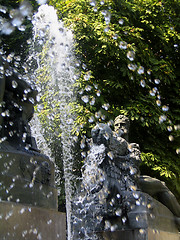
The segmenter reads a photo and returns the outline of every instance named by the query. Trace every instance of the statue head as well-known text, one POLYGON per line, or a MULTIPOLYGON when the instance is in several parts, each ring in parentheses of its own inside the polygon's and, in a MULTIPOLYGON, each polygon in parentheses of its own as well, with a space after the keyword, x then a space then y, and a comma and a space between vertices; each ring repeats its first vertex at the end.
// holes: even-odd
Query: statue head
POLYGON ((114 130, 117 134, 127 140, 125 141, 128 141, 128 134, 130 126, 130 123, 129 118, 123 115, 120 115, 116 117, 114 121, 114 130))
POLYGON ((111 129, 108 125, 100 123, 101 124, 97 124, 91 131, 92 139, 93 139, 93 143, 98 145, 103 144, 106 146, 108 146, 110 139, 113 135, 113 133, 111 129))

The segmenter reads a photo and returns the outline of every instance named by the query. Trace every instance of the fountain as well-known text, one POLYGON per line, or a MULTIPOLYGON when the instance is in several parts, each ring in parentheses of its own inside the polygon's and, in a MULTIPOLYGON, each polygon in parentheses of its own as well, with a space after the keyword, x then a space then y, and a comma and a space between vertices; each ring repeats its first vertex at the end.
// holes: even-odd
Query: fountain
POLYGON ((20 74, 15 67, 10 66, 9 60, 3 51, 1 51, 0 58, 1 68, 0 91, 0 110, 1 114, 0 123, 0 139, 1 143, 0 148, 0 157, 1 163, 0 168, 1 172, 0 179, 0 234, 2 239, 66 239, 66 218, 65 213, 58 212, 58 203, 54 172, 55 170, 53 161, 38 149, 35 138, 32 136, 29 121, 33 118, 34 106, 37 102, 37 91, 34 86, 30 81, 26 81, 27 77, 20 74))
MULTIPOLYGON (((160 239, 160 237, 178 239, 178 231, 174 221, 174 215, 179 216, 179 207, 174 197, 168 198, 171 194, 159 180, 160 193, 163 188, 168 195, 164 203, 171 202, 166 207, 151 197, 145 183, 153 179, 139 177, 140 152, 138 144, 128 144, 128 133, 124 127, 116 131, 118 124, 122 125, 122 121, 115 120, 115 133, 106 124, 98 124, 92 131, 92 139, 85 163, 83 167, 82 182, 78 194, 73 198, 74 202, 72 207, 73 156, 71 149, 73 142, 71 135, 73 120, 71 113, 71 108, 69 104, 73 98, 73 91, 72 86, 76 79, 73 65, 74 59, 71 54, 73 40, 71 31, 64 31, 63 23, 58 21, 55 11, 52 7, 41 6, 33 21, 35 32, 39 40, 34 39, 34 45, 39 47, 39 52, 34 55, 37 62, 38 68, 33 78, 41 99, 45 96, 43 91, 44 83, 49 86, 45 89, 49 91, 48 100, 49 108, 58 110, 60 120, 58 125, 59 129, 52 133, 61 138, 66 194, 66 206, 67 232, 68 240, 87 239, 95 240, 100 239, 160 239), (45 68, 49 75, 48 83, 35 78, 45 68), (45 64, 41 53, 45 53, 46 60, 45 64), (56 100, 54 103, 51 96, 55 96, 56 100), (153 230, 156 225, 157 233, 153 230), (172 203, 176 207, 172 209, 172 203), (169 209, 175 214, 172 214, 169 209)), ((65 214, 57 212, 57 192, 54 175, 54 162, 45 155, 51 156, 48 150, 46 155, 41 153, 31 132, 41 135, 33 126, 34 121, 40 129, 39 113, 44 110, 42 101, 31 124, 33 131, 29 128, 29 122, 33 116, 33 106, 37 100, 37 92, 33 85, 26 82, 20 74, 8 65, 2 52, 0 61, 3 74, 0 83, 0 100, 1 104, 0 113, 1 136, 0 157, 1 161, 0 192, 1 199, 0 206, 1 211, 0 218, 0 233, 3 239, 66 239, 65 222, 65 214)), ((49 124, 53 123, 55 115, 53 111, 49 113, 49 124)), ((110 23, 106 14, 105 15, 106 24, 110 23)), ((86 104, 87 98, 83 95, 82 99, 86 104)), ((165 200, 161 193, 159 201, 165 200)), ((122 41, 122 49, 126 47, 122 41)), ((43 146, 47 146, 44 140, 43 146)), ((141 72, 145 70, 138 68, 141 72)))
MULTIPOLYGON (((46 118, 49 122, 50 126, 56 125, 55 128, 57 138, 61 139, 62 149, 62 160, 60 159, 57 161, 63 161, 63 166, 65 183, 66 205, 67 225, 68 239, 71 239, 71 226, 70 222, 71 216, 71 199, 73 192, 72 186, 73 176, 72 172, 73 160, 72 150, 73 142, 72 134, 71 134, 73 123, 73 116, 71 112, 71 106, 68 104, 72 103, 75 98, 73 92, 73 85, 75 82, 74 58, 72 54, 73 52, 73 39, 72 32, 65 29, 63 22, 59 21, 57 17, 56 11, 52 6, 42 5, 39 9, 33 20, 34 30, 34 43, 36 53, 34 57, 38 63, 38 67, 36 71, 36 87, 40 88, 39 95, 42 100, 45 93, 47 96, 45 101, 39 101, 41 106, 36 113, 40 116, 42 112, 47 110, 47 104, 49 108, 48 116, 46 118), (44 81, 44 76, 41 77, 41 67, 43 73, 44 69, 48 69, 49 73, 48 83, 44 81), (41 49, 40 54, 37 54, 36 49, 41 49), (45 53, 46 59, 43 59, 41 54, 45 53), (57 121, 57 115, 59 120, 57 121)), ((53 141, 49 133, 49 142, 53 141)), ((55 134, 50 130, 53 136, 55 134)))
POLYGON ((115 131, 113 132, 109 126, 104 124, 98 124, 92 131, 92 144, 84 165, 83 178, 79 191, 74 200, 74 210, 73 221, 74 239, 121 239, 141 240, 152 239, 179 239, 178 229, 179 227, 180 207, 174 195, 169 190, 164 183, 154 178, 139 175, 139 165, 141 161, 139 146, 135 143, 128 144, 129 120, 126 116, 120 115, 115 120, 115 131), (152 197, 156 196, 157 201, 152 197), (156 228, 156 232, 154 232, 153 228, 156 228))
POLYGON ((0 151, 1 163, 0 167, 1 171, 0 181, 1 183, 0 194, 1 198, 0 209, 1 209, 0 234, 3 239, 10 239, 14 238, 19 239, 23 238, 28 239, 65 239, 65 215, 57 212, 57 192, 54 179, 54 164, 49 158, 41 153, 37 148, 35 139, 31 135, 30 127, 28 123, 33 115, 33 105, 36 101, 37 92, 15 72, 4 59, 4 55, 0 55, 4 73, 1 82, 1 97, 2 101, 1 106, 1 142, 0 151), (55 225, 51 226, 51 222, 62 222, 63 231, 55 225), (46 231, 48 225, 50 230, 46 231))

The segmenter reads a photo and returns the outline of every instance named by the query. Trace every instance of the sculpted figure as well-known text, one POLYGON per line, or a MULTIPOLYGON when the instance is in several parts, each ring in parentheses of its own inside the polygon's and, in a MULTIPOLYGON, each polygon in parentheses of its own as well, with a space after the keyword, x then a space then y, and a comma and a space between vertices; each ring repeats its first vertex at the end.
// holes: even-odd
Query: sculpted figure
POLYGON ((36 101, 36 97, 37 93, 28 83, 24 81, 18 73, 14 72, 14 69, 10 67, 8 63, 4 61, 2 56, 0 55, 1 74, 0 83, 0 134, 1 138, 5 138, 10 145, 23 146, 28 145, 34 150, 36 150, 35 141, 31 136, 30 129, 28 123, 31 119, 33 115, 34 110, 33 105, 36 101))
POLYGON ((139 174, 139 165, 141 161, 140 156, 139 145, 134 143, 130 144, 121 136, 125 135, 127 138, 127 129, 129 125, 125 123, 125 118, 123 118, 123 128, 120 132, 119 126, 120 122, 119 121, 120 118, 117 118, 118 120, 116 124, 115 132, 112 131, 110 127, 104 124, 100 124, 95 127, 91 132, 94 145, 96 146, 99 145, 99 149, 102 143, 105 146, 104 157, 101 161, 98 166, 105 174, 106 178, 103 186, 107 185, 105 190, 108 194, 106 197, 107 210, 104 216, 104 220, 109 218, 111 215, 111 218, 118 218, 116 213, 120 208, 122 217, 127 218, 127 212, 131 211, 131 207, 135 202, 136 200, 133 195, 137 189, 137 178, 139 174))
MULTIPOLYGON (((132 210, 135 212, 145 211, 145 205, 137 206, 136 201, 145 197, 142 192, 148 193, 150 196, 154 197, 167 207, 176 217, 177 222, 179 221, 180 211, 180 207, 174 195, 170 191, 164 183, 157 179, 146 176, 140 176, 139 169, 139 165, 141 161, 140 154, 139 145, 135 143, 128 143, 128 136, 130 124, 129 120, 126 116, 120 115, 114 120, 114 133, 110 127, 104 124, 99 124, 91 131, 94 146, 100 149, 101 145, 105 145, 103 156, 97 166, 105 173, 105 179, 103 183, 99 184, 99 188, 94 188, 97 192, 104 187, 107 191, 106 201, 107 207, 104 219, 115 218, 117 209, 121 208, 121 216, 127 217, 131 215, 132 210), (119 199, 116 197, 119 196, 119 199)), ((129 222, 135 223, 135 220, 130 217, 129 222)), ((141 224, 143 225, 143 220, 141 224)))
MULTIPOLYGON (((174 215, 176 217, 176 221, 180 228, 180 206, 177 200, 173 194, 168 188, 165 184, 165 183, 155 178, 153 178, 149 176, 144 176, 140 175, 138 179, 139 186, 142 191, 149 194, 150 196, 154 197, 160 202, 166 206, 174 215)), ((123 137, 125 136, 126 140, 128 140, 128 134, 130 125, 129 120, 127 117, 120 115, 115 119, 114 126, 115 132, 123 137)))

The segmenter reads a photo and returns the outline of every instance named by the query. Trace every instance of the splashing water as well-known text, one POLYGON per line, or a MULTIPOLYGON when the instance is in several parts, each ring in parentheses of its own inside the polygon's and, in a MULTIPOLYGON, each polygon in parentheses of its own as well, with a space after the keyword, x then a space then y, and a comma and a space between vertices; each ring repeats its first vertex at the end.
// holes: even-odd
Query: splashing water
MULTIPOLYGON (((62 22, 58 21, 57 15, 55 10, 53 7, 46 5, 42 5, 39 9, 33 20, 34 30, 34 47, 40 49, 40 53, 36 52, 35 56, 38 66, 36 73, 36 86, 38 86, 40 101, 40 106, 37 110, 40 116, 46 109, 46 102, 48 106, 49 111, 46 117, 47 122, 46 125, 53 127, 55 124, 55 128, 52 132, 52 140, 54 136, 61 137, 64 173, 65 182, 66 200, 67 223, 68 239, 71 239, 71 227, 70 223, 71 217, 71 198, 73 189, 71 183, 73 178, 72 173, 72 168, 73 160, 71 147, 73 142, 71 135, 73 120, 69 103, 73 101, 74 68, 71 64, 73 61, 72 51, 73 41, 73 36, 71 32, 65 29, 62 22), (47 95, 45 102, 41 102, 46 93, 47 95), (49 75, 46 82, 43 77, 49 75)), ((51 139, 50 128, 48 133, 51 139)))

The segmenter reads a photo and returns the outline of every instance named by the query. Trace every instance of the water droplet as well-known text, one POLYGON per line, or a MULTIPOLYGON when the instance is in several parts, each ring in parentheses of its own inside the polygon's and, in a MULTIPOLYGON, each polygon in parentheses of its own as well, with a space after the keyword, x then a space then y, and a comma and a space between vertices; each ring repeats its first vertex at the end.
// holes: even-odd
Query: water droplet
MULTIPOLYGON (((13 58, 13 57, 10 53, 7 58, 7 62, 12 62, 13 58)), ((2 70, 3 70, 3 69, 2 68, 2 70)))
POLYGON ((24 25, 22 25, 17 28, 21 31, 25 31, 26 30, 26 26, 24 25))
POLYGON ((47 223, 48 225, 52 223, 52 222, 51 218, 48 222, 47 220, 47 223))
POLYGON ((115 202, 115 199, 113 197, 110 202, 110 205, 113 206, 114 206, 115 202))
POLYGON ((84 75, 84 79, 87 81, 90 79, 91 75, 89 72, 84 75))
POLYGON ((29 100, 33 105, 35 102, 34 98, 30 97, 29 96, 29 100))
POLYGON ((27 42, 27 44, 31 44, 32 43, 31 39, 28 39, 27 42))
POLYGON ((34 186, 34 182, 31 182, 29 185, 30 189, 31 188, 34 186))
POLYGON ((108 123, 108 126, 113 126, 114 125, 114 121, 111 119, 112 120, 108 121, 107 125, 108 123))
POLYGON ((40 233, 38 233, 37 239, 40 240, 42 240, 42 234, 40 233))
POLYGON ((13 18, 11 22, 13 26, 18 27, 21 25, 24 19, 23 19, 22 15, 17 14, 19 15, 17 16, 14 18, 13 18))
POLYGON ((169 107, 165 105, 162 107, 163 112, 164 111, 168 111, 169 109, 169 107))
POLYGON ((95 0, 91 0, 90 3, 91 6, 95 7, 96 5, 96 1, 95 0))
POLYGON ((83 94, 84 90, 83 89, 79 90, 78 94, 79 93, 81 96, 83 94))
POLYGON ((154 93, 157 93, 158 91, 157 87, 155 87, 152 89, 154 93))
POLYGON ((119 48, 122 49, 127 49, 127 43, 125 41, 121 41, 119 45, 119 48))
POLYGON ((102 109, 103 108, 106 110, 108 110, 110 106, 109 103, 106 103, 102 105, 102 109))
POLYGON ((22 233, 22 237, 24 238, 26 236, 27 232, 27 230, 24 230, 22 233))
POLYGON ((119 22, 120 25, 123 25, 124 21, 123 19, 120 19, 119 22))
POLYGON ((180 125, 174 125, 174 130, 177 130, 175 131, 180 130, 180 125))
POLYGON ((96 90, 97 88, 98 90, 98 85, 97 84, 93 84, 96 90))
POLYGON ((87 85, 85 88, 86 91, 89 91, 93 88, 89 85, 87 85))
POLYGON ((32 12, 32 7, 30 3, 28 2, 30 1, 23 1, 20 6, 19 9, 21 14, 25 17, 25 16, 29 16, 32 12))
POLYGON ((117 209, 115 212, 115 213, 117 216, 121 216, 122 212, 122 210, 121 209, 117 209))
POLYGON ((173 141, 174 139, 175 138, 171 135, 169 135, 169 141, 173 141))
POLYGON ((112 38, 115 40, 117 40, 118 36, 116 33, 112 38))
POLYGON ((13 58, 17 61, 21 61, 21 57, 20 56, 16 56, 13 58))
POLYGON ((168 126, 167 129, 170 133, 173 129, 172 126, 168 126))
POLYGON ((133 51, 128 51, 127 56, 127 58, 131 61, 133 61, 135 57, 135 52, 133 51))
POLYGON ((37 0, 38 4, 43 5, 41 4, 46 4, 47 0, 37 0))
POLYGON ((137 66, 136 64, 128 64, 128 66, 129 70, 134 71, 136 70, 137 66))
POLYGON ((81 139, 80 148, 82 149, 86 147, 84 138, 82 141, 81 139))
POLYGON ((10 200, 14 197, 12 195, 8 197, 7 200, 8 201, 12 201, 10 200))
POLYGON ((145 80, 141 80, 140 83, 140 84, 143 88, 147 85, 146 84, 145 80))
POLYGON ((144 67, 142 66, 140 66, 137 71, 139 75, 140 74, 144 74, 144 67))
POLYGON ((109 31, 109 27, 106 27, 104 30, 105 34, 106 33, 109 31))
POLYGON ((93 120, 95 120, 93 116, 91 116, 88 121, 91 123, 95 121, 93 120))
POLYGON ((140 201, 138 199, 136 202, 137 207, 138 206, 140 206, 140 201))
POLYGON ((120 194, 118 194, 116 195, 119 200, 121 196, 120 195, 120 194))
POLYGON ((101 117, 102 120, 105 120, 106 118, 105 114, 104 116, 103 114, 101 117))
POLYGON ((112 233, 114 231, 118 228, 117 224, 116 223, 115 225, 112 225, 110 229, 112 233))
POLYGON ((102 15, 106 16, 105 15, 107 14, 107 10, 103 10, 101 11, 102 15))
POLYGON ((35 227, 33 230, 33 234, 37 234, 38 232, 38 231, 35 227))
POLYGON ((139 193, 133 192, 133 196, 135 199, 139 199, 140 195, 139 197, 139 193))
POLYGON ((87 95, 82 96, 81 98, 83 102, 88 103, 89 101, 89 96, 87 95))
POLYGON ((105 16, 104 17, 106 25, 108 25, 110 23, 111 17, 111 13, 108 11, 107 11, 105 16))
POLYGON ((160 82, 160 80, 158 79, 154 79, 155 84, 159 84, 160 82))
POLYGON ((149 91, 151 92, 149 92, 151 96, 155 96, 156 93, 152 90, 149 91))
POLYGON ((101 116, 101 112, 100 111, 95 113, 95 116, 98 120, 101 116))
POLYGON ((137 172, 136 168, 130 167, 130 174, 133 175, 137 173, 137 172))
POLYGON ((86 152, 81 152, 81 155, 84 159, 86 156, 86 152))
POLYGON ((160 100, 156 100, 156 102, 157 106, 161 106, 161 101, 160 100))
MULTIPOLYGON (((36 96, 36 101, 39 102, 40 102, 41 97, 39 96, 40 95, 36 96)), ((24 98, 26 98, 24 94, 24 97, 23 99, 26 100, 24 98)))
POLYGON ((17 88, 18 84, 14 79, 12 82, 12 86, 13 88, 17 88))
POLYGON ((159 118, 159 123, 164 123, 162 122, 166 121, 167 117, 165 115, 161 115, 159 118))
POLYGON ((15 28, 13 28, 15 27, 10 24, 12 23, 6 22, 2 25, 1 30, 2 34, 9 35, 13 32, 15 28))
POLYGON ((101 95, 101 91, 99 89, 96 93, 97 96, 99 97, 101 95))
POLYGON ((112 160, 113 160, 114 156, 113 152, 111 151, 107 153, 108 157, 112 160))
POLYGON ((145 230, 143 229, 139 229, 139 233, 142 235, 145 234, 145 230))
POLYGON ((6 214, 5 219, 6 220, 7 220, 13 215, 13 211, 10 211, 6 214))
POLYGON ((0 5, 0 12, 4 13, 5 14, 7 10, 7 8, 3 6, 0 5))
POLYGON ((72 118, 68 119, 67 119, 66 123, 69 125, 74 123, 72 122, 74 122, 72 118))
POLYGON ((27 94, 32 91, 28 88, 29 89, 25 89, 24 92, 26 94, 27 94))
POLYGON ((180 154, 180 148, 177 148, 176 150, 176 154, 180 154))
POLYGON ((23 214, 25 212, 25 208, 23 208, 18 212, 21 214, 23 214))
POLYGON ((93 96, 90 102, 90 105, 94 105, 95 103, 95 98, 93 96))
POLYGON ((6 141, 7 137, 2 137, 4 138, 0 138, 0 143, 1 143, 5 141, 6 141))
POLYGON ((122 223, 125 224, 125 223, 127 220, 128 219, 124 216, 122 219, 122 223))

